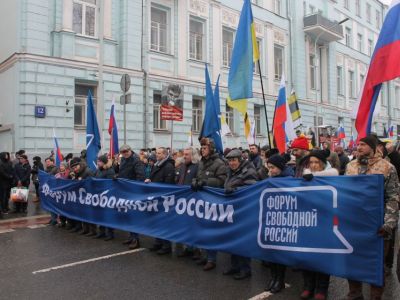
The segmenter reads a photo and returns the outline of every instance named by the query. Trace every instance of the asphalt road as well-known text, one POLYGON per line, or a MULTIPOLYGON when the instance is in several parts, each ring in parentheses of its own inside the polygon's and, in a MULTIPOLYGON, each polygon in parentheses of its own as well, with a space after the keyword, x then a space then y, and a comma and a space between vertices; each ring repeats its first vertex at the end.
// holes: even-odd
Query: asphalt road
MULTIPOLYGON (((174 255, 159 256, 144 248, 151 246, 152 242, 150 238, 142 239, 142 249, 134 252, 124 253, 129 249, 121 244, 127 233, 118 232, 115 240, 108 242, 78 235, 56 227, 32 224, 32 217, 26 226, 19 222, 19 228, 4 230, 5 221, 0 221, 0 247, 1 251, 0 262, 0 299, 162 299, 251 299, 279 299, 283 300, 298 299, 302 286, 301 273, 289 270, 286 278, 287 288, 279 294, 271 295, 263 290, 269 277, 269 269, 261 265, 259 261, 252 261, 253 275, 250 279, 239 281, 221 274, 229 265, 229 255, 220 253, 218 257, 218 267, 206 273, 189 258, 178 258, 174 255)), ((346 280, 332 277, 329 292, 329 299, 343 299, 348 291, 346 280)), ((383 299, 400 299, 400 286, 394 274, 387 277, 387 288, 383 299)), ((364 286, 364 296, 369 295, 367 286, 364 286)), ((46 223, 41 216, 37 223, 46 223)))

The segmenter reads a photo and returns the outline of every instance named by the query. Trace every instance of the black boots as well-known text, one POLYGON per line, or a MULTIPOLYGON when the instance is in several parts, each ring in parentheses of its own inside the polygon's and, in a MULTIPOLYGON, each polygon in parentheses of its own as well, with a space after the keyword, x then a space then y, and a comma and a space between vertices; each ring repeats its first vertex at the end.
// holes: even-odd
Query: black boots
POLYGON ((271 279, 268 283, 266 288, 264 290, 269 291, 274 294, 279 292, 283 289, 285 288, 285 276, 286 266, 280 264, 272 263, 270 264, 271 274, 271 279))

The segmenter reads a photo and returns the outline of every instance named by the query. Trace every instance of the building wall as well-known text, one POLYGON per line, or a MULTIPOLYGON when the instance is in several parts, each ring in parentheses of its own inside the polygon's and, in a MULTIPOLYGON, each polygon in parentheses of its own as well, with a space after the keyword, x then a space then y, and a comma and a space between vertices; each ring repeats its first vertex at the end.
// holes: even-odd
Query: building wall
POLYGON ((19 30, 18 30, 20 14, 19 13, 19 5, 20 1, 10 0, 0 1, 0 12, 1 16, 0 21, 0 35, 5 42, 0 43, 0 62, 2 62, 14 53, 19 51, 19 30))

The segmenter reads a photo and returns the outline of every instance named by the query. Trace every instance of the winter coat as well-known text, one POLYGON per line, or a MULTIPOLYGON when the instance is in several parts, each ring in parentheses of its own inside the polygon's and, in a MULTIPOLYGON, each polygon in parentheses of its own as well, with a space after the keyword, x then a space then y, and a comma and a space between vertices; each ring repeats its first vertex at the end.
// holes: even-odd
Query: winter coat
POLYGON ((250 154, 250 160, 253 164, 257 171, 260 167, 261 169, 262 164, 262 160, 260 156, 260 155, 257 154, 257 155, 253 157, 250 154))
POLYGON ((396 227, 398 222, 398 214, 399 206, 398 208, 399 196, 399 182, 396 170, 393 165, 384 159, 381 158, 377 152, 374 157, 368 159, 368 165, 361 165, 358 159, 351 161, 347 166, 345 175, 375 174, 382 174, 384 177, 384 198, 385 206, 384 225, 388 228, 392 229, 396 227))
POLYGON ((225 190, 230 190, 235 189, 242 186, 249 185, 253 184, 257 182, 258 178, 257 172, 252 162, 244 160, 245 161, 242 161, 237 170, 232 170, 229 168, 228 174, 224 186, 225 190))
POLYGON ((305 169, 303 170, 303 174, 310 174, 310 173, 314 175, 315 176, 338 176, 339 174, 338 170, 337 169, 330 166, 330 165, 322 171, 312 172, 311 173, 310 169, 305 169))
POLYGON ((221 158, 220 159, 218 153, 215 153, 207 158, 202 157, 199 163, 198 171, 196 179, 198 182, 203 181, 205 186, 216 187, 223 187, 227 176, 228 168, 221 158))
POLYGON ((51 175, 56 175, 58 173, 58 169, 57 166, 53 165, 54 166, 50 166, 46 168, 46 173, 50 174, 51 175))
POLYGON ((340 170, 339 174, 342 175, 344 175, 346 168, 347 164, 349 163, 349 159, 346 154, 342 153, 343 154, 338 155, 340 163, 340 170))
POLYGON ((190 163, 189 165, 183 164, 177 169, 175 175, 176 175, 175 180, 175 181, 178 185, 180 181, 183 176, 183 185, 191 185, 194 178, 196 178, 198 170, 198 164, 196 164, 190 163))
POLYGON ((118 170, 115 171, 118 172, 118 178, 121 178, 133 180, 144 181, 145 177, 144 170, 144 165, 140 160, 138 156, 134 153, 131 156, 126 159, 122 158, 118 170))
POLYGON ((293 168, 289 166, 285 166, 285 167, 280 174, 281 175, 275 176, 272 178, 288 177, 294 177, 295 173, 294 174, 294 170, 293 168))
POLYGON ((81 166, 79 172, 75 174, 74 180, 81 180, 86 179, 93 176, 93 172, 91 170, 86 164, 87 163, 81 163, 80 166, 81 166))
POLYGON ((12 184, 14 180, 14 169, 12 165, 11 161, 7 160, 6 158, 6 154, 7 153, 4 152, 0 153, 0 182, 1 186, 8 189, 12 184))
POLYGON ((174 160, 169 157, 165 159, 156 163, 153 167, 151 172, 150 177, 151 182, 161 183, 165 183, 174 184, 175 182, 175 165, 174 160))
POLYGON ((24 164, 19 163, 15 165, 15 172, 16 180, 21 182, 22 186, 27 187, 29 186, 30 182, 31 171, 31 167, 29 163, 28 162, 24 164))
POLYGON ((398 151, 393 151, 393 152, 388 154, 388 158, 390 159, 390 163, 396 168, 397 174, 400 178, 400 153, 396 152, 398 151))
POLYGON ((32 178, 31 176, 32 182, 37 183, 38 181, 38 176, 39 170, 44 171, 44 167, 41 161, 36 161, 38 162, 34 162, 31 170, 32 178))
POLYGON ((112 167, 112 163, 110 159, 109 162, 102 167, 101 170, 99 167, 96 171, 94 177, 97 178, 109 179, 113 179, 115 175, 115 172, 113 168, 112 167))
POLYGON ((263 165, 257 170, 257 174, 259 178, 259 180, 263 180, 269 177, 269 172, 267 168, 263 165))

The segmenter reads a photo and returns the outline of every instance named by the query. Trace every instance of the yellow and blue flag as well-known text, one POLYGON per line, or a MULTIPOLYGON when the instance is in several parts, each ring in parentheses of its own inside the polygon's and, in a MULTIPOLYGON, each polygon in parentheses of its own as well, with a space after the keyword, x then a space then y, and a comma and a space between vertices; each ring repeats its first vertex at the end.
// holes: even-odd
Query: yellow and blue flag
POLYGON ((253 66, 259 59, 259 52, 256 39, 255 30, 250 0, 244 0, 243 8, 241 13, 238 27, 234 45, 232 52, 232 56, 228 81, 228 85, 229 95, 227 101, 228 105, 233 108, 244 114, 247 112, 247 99, 252 98, 253 96, 252 84, 253 76, 253 66))

